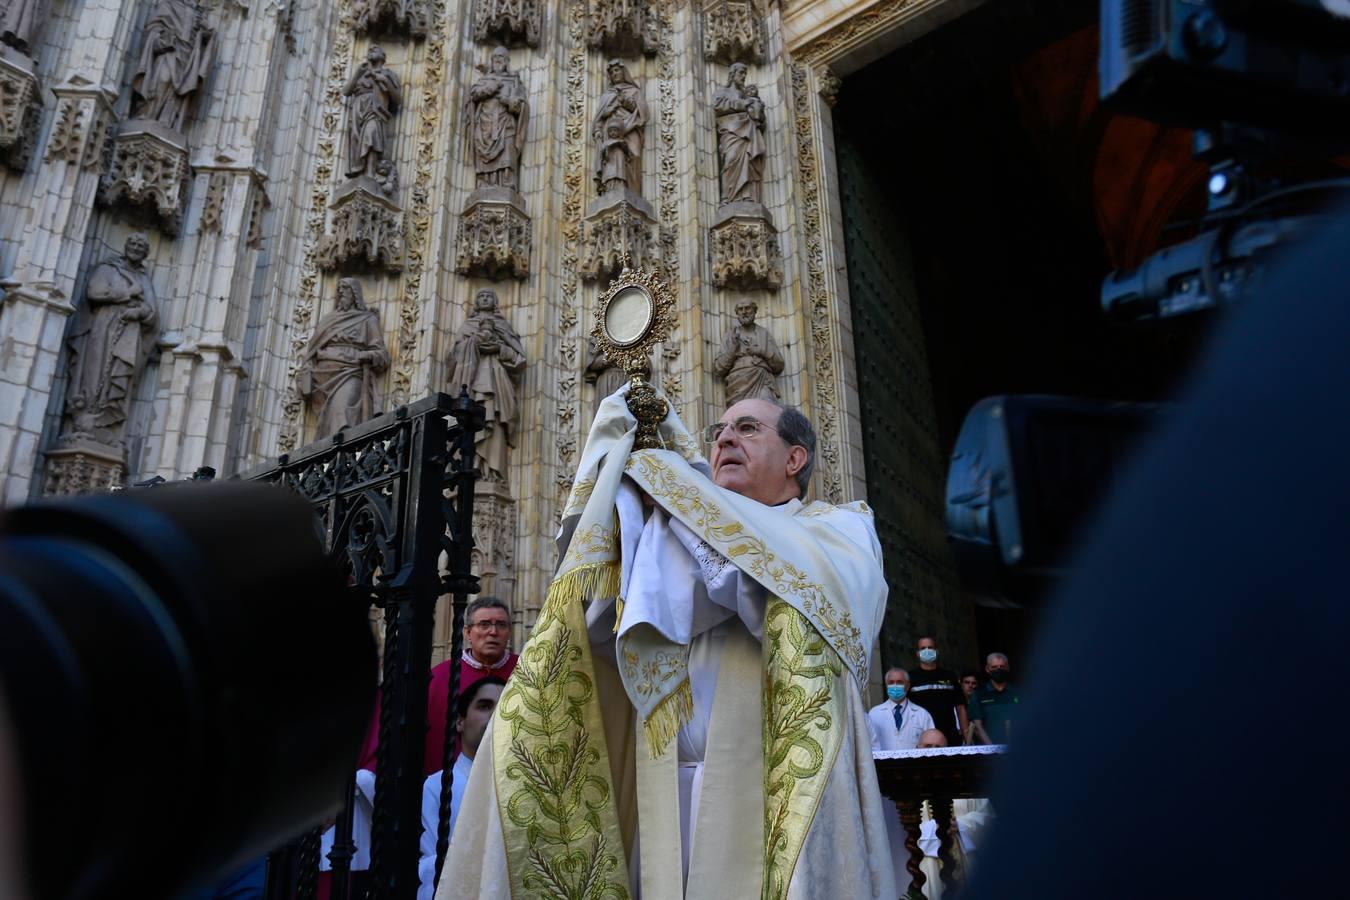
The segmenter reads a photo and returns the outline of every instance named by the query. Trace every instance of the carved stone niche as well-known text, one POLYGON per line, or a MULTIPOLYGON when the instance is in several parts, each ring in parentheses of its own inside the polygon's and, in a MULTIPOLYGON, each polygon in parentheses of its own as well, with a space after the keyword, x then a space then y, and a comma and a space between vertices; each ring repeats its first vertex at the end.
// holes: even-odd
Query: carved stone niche
POLYGON ((368 176, 362 175, 347 180, 338 190, 333 202, 331 231, 323 237, 317 250, 317 259, 322 269, 354 272, 382 269, 391 272, 400 272, 404 264, 404 241, 401 209, 387 194, 379 182, 368 176))
POLYGON ((766 36, 761 0, 705 0, 704 7, 705 58, 727 65, 737 61, 761 65, 765 59, 766 36))
POLYGON ((783 283, 782 262, 775 229, 766 208, 761 204, 748 201, 739 201, 722 206, 710 230, 710 245, 712 268, 712 282, 719 287, 745 290, 762 289, 777 290, 783 283))
POLYGON ((0 161, 10 168, 20 172, 25 169, 31 157, 39 129, 42 108, 41 87, 32 61, 22 54, 5 45, 0 45, 0 161))
POLYGON ((656 222, 654 210, 646 200, 626 189, 608 192, 592 202, 583 221, 583 242, 579 270, 585 280, 597 280, 618 274, 628 262, 636 266, 656 267, 656 259, 652 230, 656 222))
POLYGON ((61 446, 47 453, 43 494, 51 496, 84 494, 108 491, 122 486, 126 476, 124 451, 82 437, 62 439, 61 446))
POLYGON ((511 277, 523 279, 529 274, 532 225, 521 196, 509 187, 487 186, 473 191, 459 222, 456 237, 455 271, 463 275, 480 275, 495 280, 511 277))
POLYGON ((533 47, 539 47, 541 29, 543 0, 475 0, 473 16, 473 37, 476 42, 488 44, 500 43, 509 46, 523 44, 533 47))
POLYGON ((612 56, 634 57, 640 54, 654 55, 659 47, 659 18, 651 0, 588 0, 589 6, 586 28, 586 42, 589 47, 601 50, 612 56))
POLYGON ((122 205, 145 208, 157 217, 165 233, 176 235, 180 230, 190 179, 189 152, 183 135, 154 121, 143 119, 133 119, 124 124, 113 141, 110 169, 100 184, 99 199, 106 206, 122 205))
POLYGON ((517 528, 515 503, 505 483, 479 481, 475 486, 473 525, 474 547, 472 553, 473 571, 479 574, 481 582, 481 595, 496 596, 511 605, 516 580, 515 551, 517 528))
POLYGON ((423 38, 428 34, 431 18, 432 0, 353 0, 353 29, 356 33, 375 34, 404 35, 415 38, 423 38))

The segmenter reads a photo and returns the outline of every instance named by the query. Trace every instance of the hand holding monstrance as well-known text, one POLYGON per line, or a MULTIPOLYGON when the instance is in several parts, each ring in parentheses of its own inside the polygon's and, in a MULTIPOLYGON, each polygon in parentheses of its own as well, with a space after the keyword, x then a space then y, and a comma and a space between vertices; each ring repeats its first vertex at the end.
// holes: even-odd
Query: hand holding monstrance
POLYGON ((669 411, 669 405, 643 377, 649 373, 649 360, 652 349, 669 335, 673 322, 673 298, 668 287, 654 272, 626 268, 601 296, 595 327, 592 332, 598 346, 612 363, 622 368, 629 376, 630 389, 626 399, 629 408, 638 421, 634 449, 660 449, 663 445, 656 430, 669 411))

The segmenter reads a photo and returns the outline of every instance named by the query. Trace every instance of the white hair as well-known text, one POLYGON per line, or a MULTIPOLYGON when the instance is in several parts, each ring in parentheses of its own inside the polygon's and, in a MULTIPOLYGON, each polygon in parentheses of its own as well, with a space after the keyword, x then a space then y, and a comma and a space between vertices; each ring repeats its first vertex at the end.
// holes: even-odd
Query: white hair
POLYGON ((986 660, 986 665, 992 665, 996 660, 1000 660, 1005 663, 1009 663, 1009 659, 1004 653, 994 652, 987 655, 986 660))

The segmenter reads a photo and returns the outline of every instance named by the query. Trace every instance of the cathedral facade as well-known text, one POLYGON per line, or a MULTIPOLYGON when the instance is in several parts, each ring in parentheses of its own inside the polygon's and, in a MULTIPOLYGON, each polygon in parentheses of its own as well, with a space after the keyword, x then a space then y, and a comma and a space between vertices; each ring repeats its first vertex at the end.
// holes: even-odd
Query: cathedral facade
POLYGON ((523 633, 533 621, 555 563, 554 534, 594 408, 620 379, 588 340, 598 297, 626 262, 658 270, 677 295, 677 329, 652 360, 653 378, 696 434, 739 396, 771 396, 801 407, 819 430, 813 497, 838 503, 885 487, 868 485, 831 111, 845 75, 973 4, 947 0, 3 0, 0 57, 0 483, 6 505, 153 478, 181 479, 208 465, 227 477, 433 392, 469 391, 488 408, 475 527, 483 589, 510 601, 523 633))

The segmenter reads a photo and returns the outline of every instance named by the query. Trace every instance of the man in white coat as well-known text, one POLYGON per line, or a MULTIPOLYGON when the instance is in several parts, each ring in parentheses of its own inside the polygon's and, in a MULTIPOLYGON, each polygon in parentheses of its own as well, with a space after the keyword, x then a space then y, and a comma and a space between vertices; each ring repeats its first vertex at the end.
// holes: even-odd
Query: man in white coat
POLYGON ((908 673, 903 668, 891 668, 885 675, 887 700, 868 711, 869 728, 871 732, 871 745, 873 750, 907 750, 916 748, 923 733, 935 727, 930 713, 910 701, 908 697, 909 683, 908 673))
POLYGON ((659 427, 665 450, 633 449, 636 421, 625 404, 627 385, 600 405, 564 511, 559 568, 517 670, 502 697, 472 771, 438 895, 438 899, 552 896, 671 898, 864 898, 897 896, 861 693, 887 595, 878 544, 867 505, 803 504, 814 459, 815 435, 802 413, 759 398, 735 403, 704 435, 711 465, 673 412, 659 427))

